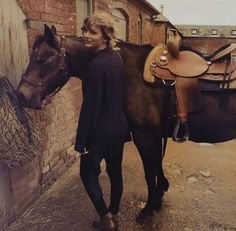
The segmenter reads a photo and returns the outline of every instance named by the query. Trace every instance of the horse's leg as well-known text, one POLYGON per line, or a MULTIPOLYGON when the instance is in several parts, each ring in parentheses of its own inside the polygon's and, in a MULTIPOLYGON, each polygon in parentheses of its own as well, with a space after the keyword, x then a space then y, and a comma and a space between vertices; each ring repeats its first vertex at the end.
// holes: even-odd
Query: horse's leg
POLYGON ((169 183, 167 179, 164 174, 162 162, 163 162, 163 157, 162 152, 163 154, 162 145, 162 141, 161 139, 157 139, 156 142, 156 159, 157 157, 156 164, 157 166, 156 170, 157 182, 157 186, 156 191, 157 189, 156 196, 154 202, 153 208, 157 211, 157 210, 161 209, 162 205, 162 197, 164 196, 164 192, 168 191, 169 185, 169 183))
POLYGON ((156 138, 153 131, 138 131, 133 131, 133 136, 134 142, 141 156, 142 162, 144 167, 145 177, 148 189, 148 197, 146 205, 139 213, 136 220, 139 222, 143 222, 153 216, 153 209, 161 208, 161 201, 164 194, 164 190, 167 190, 168 186, 168 182, 164 175, 162 167, 162 147, 161 138, 156 138), (157 182, 160 183, 160 186, 157 186, 157 182))

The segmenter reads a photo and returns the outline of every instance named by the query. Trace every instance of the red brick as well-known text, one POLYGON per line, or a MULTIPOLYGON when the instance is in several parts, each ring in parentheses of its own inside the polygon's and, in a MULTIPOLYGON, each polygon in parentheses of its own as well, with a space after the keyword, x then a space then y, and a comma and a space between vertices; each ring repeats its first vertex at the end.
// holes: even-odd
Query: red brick
POLYGON ((57 16, 60 16, 61 14, 61 10, 47 6, 45 8, 45 13, 57 16))
POLYGON ((68 7, 70 7, 66 4, 63 3, 65 2, 59 2, 58 7, 58 9, 65 10, 63 11, 68 11, 68 7))
POLYGON ((36 37, 42 33, 43 32, 41 32, 37 30, 28 29, 28 36, 31 38, 35 40, 36 37))
POLYGON ((64 18, 71 18, 74 16, 70 13, 72 12, 64 11, 65 10, 61 11, 59 12, 61 12, 61 16, 64 18))
POLYGON ((52 14, 41 13, 41 19, 42 21, 53 22, 58 22, 60 18, 59 16, 51 15, 52 14))
POLYGON ((49 165, 51 170, 54 166, 56 166, 60 161, 60 155, 58 152, 58 155, 53 158, 50 162, 49 165))
POLYGON ((57 176, 59 174, 63 171, 63 168, 65 168, 64 160, 62 158, 61 160, 57 162, 57 164, 52 167, 54 168, 51 168, 51 173, 52 171, 53 176, 57 176))
POLYGON ((24 13, 26 13, 30 11, 30 6, 28 2, 28 0, 19 0, 19 2, 20 6, 24 13))
POLYGON ((53 8, 58 8, 59 3, 58 2, 57 0, 46 0, 46 5, 53 8))
POLYGON ((35 20, 40 20, 40 12, 33 11, 29 11, 29 13, 28 11, 26 15, 28 19, 35 20))

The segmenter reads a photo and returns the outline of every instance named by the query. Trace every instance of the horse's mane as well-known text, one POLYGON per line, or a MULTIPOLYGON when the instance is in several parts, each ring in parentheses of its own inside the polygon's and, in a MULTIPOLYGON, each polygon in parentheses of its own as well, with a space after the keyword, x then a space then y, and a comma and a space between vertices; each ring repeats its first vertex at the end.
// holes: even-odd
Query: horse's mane
MULTIPOLYGON (((41 43, 46 41, 45 36, 43 35, 38 35, 35 40, 34 44, 33 45, 33 50, 35 50, 41 43)), ((74 39, 75 40, 79 40, 81 43, 83 40, 83 39, 80 35, 79 37, 72 35, 66 35, 66 38, 74 39)))
POLYGON ((136 44, 128 42, 126 42, 122 40, 118 40, 117 45, 119 46, 117 47, 128 48, 146 48, 150 49, 154 47, 149 44, 136 44))

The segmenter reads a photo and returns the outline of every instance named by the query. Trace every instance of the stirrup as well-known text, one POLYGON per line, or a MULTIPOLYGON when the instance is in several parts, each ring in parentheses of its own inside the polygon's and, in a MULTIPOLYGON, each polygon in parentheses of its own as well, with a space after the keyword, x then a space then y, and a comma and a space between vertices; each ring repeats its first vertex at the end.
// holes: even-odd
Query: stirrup
POLYGON ((177 121, 173 132, 172 139, 174 141, 180 143, 182 143, 188 140, 189 140, 189 135, 188 124, 187 122, 183 123, 181 123, 181 119, 179 118, 177 118, 177 121), (182 131, 184 131, 184 135, 182 137, 178 137, 180 130, 180 128, 185 130, 182 131))

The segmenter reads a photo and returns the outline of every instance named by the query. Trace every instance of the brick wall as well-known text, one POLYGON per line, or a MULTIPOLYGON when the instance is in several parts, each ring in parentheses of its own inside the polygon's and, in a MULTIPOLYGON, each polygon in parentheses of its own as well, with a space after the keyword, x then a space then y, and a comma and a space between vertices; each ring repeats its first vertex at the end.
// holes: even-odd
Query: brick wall
POLYGON ((64 34, 76 34, 76 5, 75 0, 18 0, 19 4, 26 16, 29 21, 28 28, 28 33, 29 45, 31 48, 36 36, 41 33, 43 23, 50 24, 55 25, 58 31, 64 34))
POLYGON ((150 19, 151 19, 153 12, 148 11, 148 9, 145 9, 142 4, 139 4, 139 1, 133 1, 135 0, 127 1, 121 1, 101 0, 95 0, 94 5, 94 9, 97 10, 104 10, 121 9, 124 15, 126 15, 128 24, 128 41, 132 43, 137 43, 138 37, 137 25, 139 17, 141 16, 142 18, 142 43, 145 44, 149 43, 153 45, 157 44, 157 43, 165 41, 165 32, 166 24, 161 23, 157 24, 153 24, 150 19))

